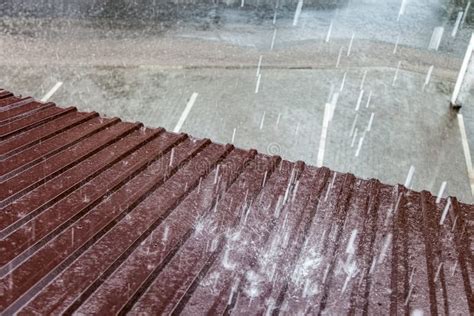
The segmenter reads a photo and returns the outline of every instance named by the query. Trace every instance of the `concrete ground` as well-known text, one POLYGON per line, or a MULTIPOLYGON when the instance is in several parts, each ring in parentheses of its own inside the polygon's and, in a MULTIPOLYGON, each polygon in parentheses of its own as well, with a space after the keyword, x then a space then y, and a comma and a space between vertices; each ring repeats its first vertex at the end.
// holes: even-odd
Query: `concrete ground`
MULTIPOLYGON (((291 160, 301 160, 316 166, 319 154, 324 149, 323 164, 337 171, 353 173, 360 177, 375 178, 390 184, 404 183, 411 165, 415 171, 411 186, 417 190, 429 190, 436 195, 442 182, 447 181, 445 195, 453 195, 465 202, 474 202, 469 180, 457 117, 447 106, 470 30, 465 27, 453 45, 448 45, 453 39, 447 38, 439 52, 428 51, 423 41, 432 31, 432 23, 416 32, 410 30, 394 52, 394 36, 355 36, 349 57, 347 53, 351 36, 350 23, 335 24, 333 38, 326 42, 329 20, 317 20, 321 27, 311 24, 311 13, 304 11, 300 25, 293 29, 291 16, 278 19, 276 34, 271 19, 255 24, 255 17, 244 23, 235 16, 245 17, 248 12, 229 10, 224 15, 228 22, 215 25, 203 23, 178 24, 163 30, 120 28, 95 22, 59 19, 48 20, 9 18, 2 19, 3 30, 0 34, 0 87, 41 99, 58 81, 64 83, 50 99, 62 106, 73 105, 84 111, 97 111, 108 116, 117 116, 129 121, 141 121, 148 126, 161 126, 173 131, 193 93, 197 93, 197 97, 180 130, 195 136, 208 138, 221 143, 233 142, 239 147, 255 149, 291 160), (321 140, 325 108, 334 93, 340 93, 333 117, 328 125, 325 146, 321 140), (430 83, 423 89, 426 73, 432 64, 434 68, 430 83), (257 64, 261 55, 262 60, 258 90, 257 64), (275 33, 273 49, 270 44, 275 33)), ((466 103, 462 109, 471 157, 474 153, 474 94, 472 90, 462 91, 466 103)))

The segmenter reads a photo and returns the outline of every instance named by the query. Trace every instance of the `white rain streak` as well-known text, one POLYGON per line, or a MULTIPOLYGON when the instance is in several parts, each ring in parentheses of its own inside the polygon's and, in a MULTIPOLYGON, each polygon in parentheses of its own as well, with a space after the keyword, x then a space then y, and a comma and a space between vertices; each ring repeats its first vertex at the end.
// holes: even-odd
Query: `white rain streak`
POLYGON ((358 111, 360 107, 361 102, 364 94, 364 90, 360 90, 360 91, 357 102, 355 109, 355 111, 358 111))
POLYGON ((57 82, 53 87, 47 94, 42 97, 40 101, 43 102, 47 102, 59 89, 63 84, 63 82, 57 82))
POLYGON ((296 197, 297 192, 298 192, 300 182, 299 179, 296 183, 296 185, 295 185, 293 190, 291 202, 292 201, 293 203, 296 197))
POLYGON ((230 252, 231 250, 229 246, 227 246, 222 260, 222 266, 227 270, 234 270, 236 266, 236 263, 231 261, 229 257, 230 252))
POLYGON ((235 282, 231 289, 231 291, 228 302, 228 305, 231 305, 231 303, 233 300, 234 295, 237 290, 240 283, 240 278, 239 280, 235 282))
POLYGON ((400 39, 400 35, 398 35, 396 41, 393 51, 393 54, 397 54, 396 53, 398 49, 400 39))
POLYGON ((276 126, 278 126, 280 122, 281 118, 281 114, 282 116, 281 112, 280 112, 277 117, 276 126))
POLYGON ((332 189, 334 185, 335 180, 337 173, 338 172, 334 172, 330 185, 327 190, 326 193, 325 197, 325 201, 326 201, 328 197, 330 192, 332 189))
POLYGON ((171 149, 169 164, 169 167, 171 167, 173 163, 174 159, 174 148, 171 149))
POLYGON ((463 11, 459 11, 457 16, 454 27, 453 28, 451 35, 453 38, 456 37, 461 21, 461 20, 463 16, 463 11))
POLYGON ((355 35, 355 33, 353 32, 349 43, 347 53, 347 57, 349 57, 351 53, 353 43, 355 35))
POLYGON ((457 79, 453 92, 451 99, 451 104, 456 104, 458 96, 461 90, 461 88, 464 82, 464 78, 468 70, 468 69, 473 52, 474 48, 474 33, 472 33, 471 36, 470 42, 466 50, 466 51, 457 79))
POLYGON ((358 230, 357 229, 353 229, 351 233, 351 235, 346 248, 346 253, 351 254, 355 254, 354 242, 355 242, 358 232, 358 230))
POLYGON ((340 87, 339 91, 342 92, 344 88, 345 83, 347 74, 347 72, 344 72, 340 87))
POLYGON ((451 276, 451 277, 455 277, 454 276, 456 272, 458 261, 456 261, 452 269, 451 276))
POLYGON ((298 122, 295 129, 295 136, 297 136, 299 131, 300 125, 300 123, 298 122))
POLYGON ((448 198, 444 209, 439 223, 441 225, 443 225, 449 210, 451 206, 451 200, 452 199, 448 198))
POLYGON ((264 125, 265 116, 266 114, 264 110, 262 117, 260 121, 259 129, 262 130, 264 125))
POLYGON ((360 90, 363 90, 364 85, 366 78, 367 74, 367 70, 365 70, 362 77, 360 86, 360 90))
POLYGON ((334 93, 331 99, 330 105, 331 103, 331 109, 329 119, 331 122, 334 116, 335 109, 339 98, 339 93, 335 92, 337 93, 334 93))
POLYGON ((297 6, 294 16, 293 22, 293 26, 296 26, 298 23, 299 18, 302 10, 303 4, 303 0, 299 0, 297 6))
POLYGON ((256 85, 255 92, 255 94, 258 94, 260 87, 261 78, 261 74, 258 74, 256 85))
POLYGON ((466 130, 464 122, 463 115, 459 113, 457 115, 459 128, 460 130, 462 146, 463 148, 467 171, 471 189, 471 193, 473 197, 474 195, 474 170, 471 156, 469 146, 466 130))
POLYGON ((162 240, 163 243, 168 241, 169 233, 169 226, 167 226, 169 225, 165 226, 163 233, 162 240))
POLYGON ((413 280, 414 274, 415 276, 416 267, 413 267, 411 270, 411 271, 408 283, 411 285, 413 280))
POLYGON ((401 16, 405 14, 405 12, 407 4, 407 0, 402 0, 400 8, 397 19, 397 21, 399 21, 401 16))
POLYGON ((337 69, 339 66, 343 50, 343 48, 342 46, 339 50, 339 53, 337 58, 336 67, 337 69))
POLYGON ((408 172, 404 186, 409 189, 412 184, 412 180, 414 175, 415 169, 415 167, 414 166, 410 166, 409 172, 408 172))
POLYGON ((358 115, 357 112, 354 118, 350 132, 349 137, 352 137, 353 136, 356 125, 358 119, 358 115))
POLYGON ((439 263, 436 274, 435 275, 434 281, 436 282, 438 280, 439 276, 440 273, 443 266, 443 262, 442 262, 440 263, 439 263))
POLYGON ((372 126, 374 118, 374 112, 372 112, 368 123, 367 129, 366 129, 368 132, 371 131, 372 126))
POLYGON ((194 92, 191 96, 182 114, 173 131, 173 132, 178 133, 180 130, 190 112, 199 94, 196 92, 194 92))
POLYGON ((325 102, 329 103, 333 95, 334 89, 334 84, 331 83, 330 88, 329 95, 328 93, 327 101, 325 102))
POLYGON ((275 27, 273 34, 271 43, 270 50, 273 50, 276 38, 277 33, 277 29, 275 27))
POLYGON ((394 86, 398 78, 398 74, 401 66, 401 61, 399 61, 397 65, 397 66, 394 76, 392 83, 392 86, 394 86))
POLYGON ((329 26, 327 34, 325 40, 325 41, 327 44, 330 40, 331 35, 333 26, 333 23, 332 20, 329 26))
POLYGON ((466 7, 464 11, 464 13, 460 26, 460 28, 462 28, 465 22, 467 15, 468 15, 471 4, 471 1, 469 1, 466 5, 466 7))
POLYGON ((410 300, 414 287, 414 285, 412 284, 409 289, 409 290, 408 294, 404 303, 404 305, 409 305, 407 304, 411 301, 410 300))
POLYGON ((279 218, 281 209, 282 207, 282 202, 283 196, 280 195, 278 199, 277 203, 274 210, 274 216, 275 218, 279 218))
POLYGON ((358 132, 358 128, 355 128, 355 129, 352 139, 351 144, 351 148, 354 147, 355 141, 357 137, 358 132))
POLYGON ((232 135, 231 144, 234 144, 235 140, 236 131, 236 127, 235 129, 234 127, 232 135))
POLYGON ((220 166, 221 165, 217 165, 216 169, 216 173, 214 179, 214 183, 212 184, 216 185, 218 181, 220 166))
POLYGON ((258 78, 260 74, 261 66, 263 58, 263 57, 264 56, 260 55, 259 60, 257 66, 256 77, 258 78))
POLYGON ((453 225, 451 229, 451 232, 454 232, 455 227, 457 222, 458 216, 456 216, 454 220, 453 225))
POLYGON ((365 136, 365 131, 360 138, 359 141, 357 149, 355 155, 355 157, 358 157, 360 153, 363 143, 365 136))
POLYGON ((329 124, 333 110, 334 105, 330 103, 326 103, 325 108, 323 120, 322 130, 321 132, 319 148, 318 150, 317 163, 316 162, 317 167, 321 167, 323 164, 325 149, 327 134, 327 132, 329 124))
POLYGON ((446 181, 443 181, 438 192, 437 199, 436 197, 436 202, 437 204, 440 203, 441 200, 443 196, 447 183, 446 181))
POLYGON ((381 252, 379 257, 378 264, 383 263, 383 262, 385 258, 390 245, 392 241, 392 235, 390 232, 385 239, 381 252))
POLYGON ((444 27, 440 26, 439 27, 435 27, 432 34, 431 39, 429 44, 428 49, 437 51, 439 48, 444 32, 444 27))
POLYGON ((369 91, 368 100, 367 98, 366 108, 369 108, 372 96, 372 91, 369 91))
POLYGON ((424 83, 422 90, 424 91, 426 87, 429 83, 431 79, 432 74, 434 67, 434 65, 431 65, 428 70, 424 83))

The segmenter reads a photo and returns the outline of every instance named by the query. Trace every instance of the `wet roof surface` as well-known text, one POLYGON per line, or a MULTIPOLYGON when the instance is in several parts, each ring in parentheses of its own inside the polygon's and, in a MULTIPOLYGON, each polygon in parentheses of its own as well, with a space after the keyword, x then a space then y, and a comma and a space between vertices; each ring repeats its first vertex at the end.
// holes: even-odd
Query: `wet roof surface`
POLYGON ((474 206, 460 203, 454 198, 436 200, 430 193, 411 191, 400 185, 391 187, 373 179, 365 180, 332 171, 236 148, 158 129, 148 129, 137 123, 127 123, 114 118, 102 118, 96 113, 82 113, 73 108, 60 108, 51 103, 45 104, 0 90, 1 211, 0 216, 0 310, 6 314, 56 313, 109 314, 119 313, 246 314, 279 313, 338 314, 367 312, 378 315, 409 312, 474 314, 473 269, 474 206))

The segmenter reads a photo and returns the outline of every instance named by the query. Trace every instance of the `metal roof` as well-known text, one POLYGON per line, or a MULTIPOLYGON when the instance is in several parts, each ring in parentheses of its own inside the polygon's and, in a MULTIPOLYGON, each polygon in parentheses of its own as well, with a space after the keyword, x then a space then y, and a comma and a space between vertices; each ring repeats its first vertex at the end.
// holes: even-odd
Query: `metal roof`
POLYGON ((373 179, 363 180, 354 176, 262 154, 166 131, 88 113, 14 96, 0 89, 0 206, 0 311, 6 314, 58 313, 105 314, 206 314, 326 314, 367 313, 379 315, 412 312, 474 314, 473 277, 474 206, 461 203, 454 197, 438 201, 428 192, 414 192, 400 185, 390 186, 373 179))

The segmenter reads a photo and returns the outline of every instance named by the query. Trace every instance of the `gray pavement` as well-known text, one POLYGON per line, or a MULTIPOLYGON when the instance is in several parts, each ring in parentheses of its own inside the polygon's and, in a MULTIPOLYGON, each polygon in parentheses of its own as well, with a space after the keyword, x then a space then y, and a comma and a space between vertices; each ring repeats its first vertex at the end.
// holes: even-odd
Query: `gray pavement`
MULTIPOLYGON (((449 97, 460 65, 467 29, 451 51, 428 52, 421 41, 408 36, 413 42, 400 43, 399 51, 393 55, 394 43, 387 38, 356 38, 350 58, 343 54, 338 68, 336 64, 340 46, 347 50, 350 23, 341 23, 330 43, 324 43, 324 28, 308 25, 311 15, 307 12, 302 15, 303 26, 298 32, 288 25, 290 20, 282 21, 277 36, 279 40, 273 51, 269 50, 272 33, 271 21, 258 26, 253 24, 247 25, 228 18, 224 26, 201 30, 183 25, 158 34, 145 34, 137 37, 131 30, 120 31, 112 29, 112 35, 104 36, 107 31, 79 21, 52 20, 47 26, 38 26, 38 20, 15 20, 16 32, 0 32, 0 66, 2 70, 0 86, 16 92, 41 98, 59 81, 65 83, 50 99, 62 106, 75 105, 83 111, 97 111, 108 116, 118 116, 127 121, 143 121, 145 125, 173 130, 192 94, 196 92, 198 96, 181 130, 195 136, 209 138, 220 143, 230 143, 235 129, 234 143, 239 147, 254 148, 262 152, 281 155, 284 159, 299 160, 315 165, 320 150, 325 106, 331 93, 340 92, 333 118, 328 124, 326 144, 324 148, 324 165, 341 172, 351 172, 363 178, 377 178, 386 183, 404 183, 410 166, 416 167, 412 187, 417 190, 429 190, 436 194, 443 180, 449 182, 444 195, 454 195, 466 202, 473 202, 456 115, 448 109, 449 97), (260 54, 263 58, 259 91, 255 94, 257 64, 260 54), (433 79, 423 92, 422 88, 429 65, 434 65, 433 79), (360 108, 356 111, 363 73, 367 71, 360 108), (41 29, 41 35, 29 36, 26 29, 41 29), (394 85, 393 80, 399 59, 403 62, 394 85), (356 114, 357 137, 350 136, 356 114), (373 120, 370 131, 366 129, 373 112, 373 120), (344 88, 339 92, 345 71, 346 77, 344 88), (372 99, 366 109, 369 93, 372 99)), ((471 155, 474 156, 474 104, 468 102, 461 111, 464 115, 471 155)), ((429 24, 419 32, 431 33, 429 24)), ((228 16, 239 14, 232 10, 228 16)))

